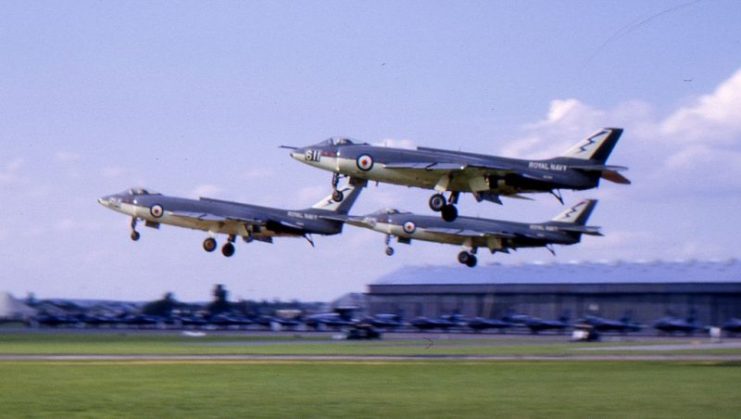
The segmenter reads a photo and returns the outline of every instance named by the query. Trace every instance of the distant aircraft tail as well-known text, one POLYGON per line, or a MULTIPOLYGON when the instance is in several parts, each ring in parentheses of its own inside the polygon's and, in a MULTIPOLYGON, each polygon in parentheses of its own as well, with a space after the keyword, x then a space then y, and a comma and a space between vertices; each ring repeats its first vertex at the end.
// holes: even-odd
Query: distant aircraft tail
POLYGON ((344 215, 348 214, 361 192, 363 188, 367 185, 367 181, 362 179, 350 178, 348 185, 346 187, 339 189, 343 196, 342 200, 338 202, 333 199, 333 194, 328 195, 311 207, 313 209, 332 212, 344 215))
POLYGON ((587 199, 565 210, 545 224, 558 226, 559 230, 581 234, 601 236, 599 227, 591 226, 587 226, 586 224, 598 201, 591 199, 587 199))
POLYGON ((630 184, 630 181, 618 172, 628 169, 620 166, 611 166, 605 164, 609 156, 623 133, 623 129, 619 128, 604 128, 574 145, 557 158, 562 158, 579 160, 583 160, 585 164, 569 164, 570 167, 589 172, 599 172, 601 177, 615 183, 626 184, 630 184))

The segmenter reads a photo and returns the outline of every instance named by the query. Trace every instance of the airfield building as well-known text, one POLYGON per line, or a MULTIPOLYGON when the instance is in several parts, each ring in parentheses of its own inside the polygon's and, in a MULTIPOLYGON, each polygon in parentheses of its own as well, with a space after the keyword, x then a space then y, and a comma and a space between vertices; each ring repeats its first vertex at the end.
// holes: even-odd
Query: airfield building
POLYGON ((434 317, 457 312, 468 317, 476 316, 498 318, 514 313, 552 319, 567 315, 574 319, 590 314, 613 318, 630 315, 634 321, 649 323, 667 315, 685 318, 692 315, 702 324, 716 325, 734 317, 741 318, 741 261, 733 259, 725 261, 639 262, 589 263, 538 263, 514 265, 493 264, 470 269, 458 266, 442 267, 407 267, 387 275, 368 286, 367 299, 370 313, 398 313, 409 319, 419 316, 434 317))

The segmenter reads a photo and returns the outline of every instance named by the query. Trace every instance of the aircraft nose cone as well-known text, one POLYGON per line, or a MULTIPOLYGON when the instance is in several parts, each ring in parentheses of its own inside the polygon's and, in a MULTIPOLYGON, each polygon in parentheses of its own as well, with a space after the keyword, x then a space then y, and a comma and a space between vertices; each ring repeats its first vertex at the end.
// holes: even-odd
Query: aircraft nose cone
POLYGON ((289 153, 291 157, 297 160, 303 158, 304 154, 305 153, 301 150, 294 150, 289 153))

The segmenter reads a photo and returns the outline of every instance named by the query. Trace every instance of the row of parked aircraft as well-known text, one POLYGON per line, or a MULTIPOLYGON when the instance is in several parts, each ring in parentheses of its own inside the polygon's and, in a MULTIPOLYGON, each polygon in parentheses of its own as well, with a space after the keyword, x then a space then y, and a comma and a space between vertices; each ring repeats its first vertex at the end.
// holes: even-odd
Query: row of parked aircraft
POLYGON ((527 247, 545 247, 553 253, 552 244, 571 245, 579 242, 583 234, 600 235, 599 228, 585 225, 597 201, 585 200, 569 208, 550 220, 542 223, 523 223, 458 216, 456 205, 461 193, 470 193, 479 201, 501 202, 500 197, 525 198, 526 193, 550 193, 563 203, 561 190, 584 190, 597 187, 601 178, 624 184, 631 183, 620 173, 625 167, 605 165, 623 130, 618 128, 605 128, 577 143, 562 155, 546 160, 516 159, 464 152, 420 147, 414 150, 375 146, 337 137, 308 147, 280 146, 289 149, 291 157, 311 166, 332 172, 332 193, 310 208, 296 210, 273 208, 207 198, 197 200, 167 196, 142 188, 136 188, 98 199, 101 205, 131 217, 131 240, 139 240, 138 221, 143 221, 146 227, 158 228, 163 224, 206 231, 207 235, 203 242, 204 251, 213 252, 218 246, 215 236, 222 234, 228 236, 220 251, 228 258, 235 253, 235 241, 240 237, 246 242, 259 241, 272 243, 274 237, 305 237, 313 247, 312 235, 333 235, 341 233, 345 223, 385 234, 386 254, 391 255, 395 252, 390 244, 393 237, 400 243, 409 244, 413 239, 463 246, 457 261, 470 267, 477 266, 477 249, 486 247, 492 254, 527 247), (350 215, 350 210, 369 180, 436 190, 429 200, 430 209, 442 214, 442 219, 391 209, 383 210, 363 216, 350 215), (346 187, 338 186, 342 178, 348 178, 346 187))
MULTIPOLYGON (((631 321, 628 316, 615 320, 593 315, 588 315, 571 323, 567 315, 553 321, 523 314, 509 314, 500 319, 476 317, 468 319, 458 314, 444 315, 436 318, 418 317, 406 323, 398 314, 379 314, 358 319, 353 317, 351 310, 338 310, 334 312, 323 313, 295 318, 287 318, 265 315, 253 317, 224 313, 211 316, 189 315, 170 316, 166 317, 140 314, 132 314, 117 316, 92 315, 88 314, 64 315, 41 314, 31 319, 30 324, 35 326, 54 327, 122 327, 145 328, 236 328, 241 329, 253 327, 289 329, 338 330, 355 328, 366 325, 383 331, 399 331, 411 329, 421 331, 471 331, 478 333, 493 330, 501 332, 526 330, 533 334, 548 331, 564 332, 574 328, 589 329, 599 333, 611 332, 623 334, 642 331, 647 326, 631 321)), ((690 334, 706 332, 708 328, 700 324, 691 316, 686 319, 671 316, 667 316, 655 322, 652 327, 662 334, 690 334)), ((741 319, 732 318, 720 327, 730 335, 741 333, 741 319)))

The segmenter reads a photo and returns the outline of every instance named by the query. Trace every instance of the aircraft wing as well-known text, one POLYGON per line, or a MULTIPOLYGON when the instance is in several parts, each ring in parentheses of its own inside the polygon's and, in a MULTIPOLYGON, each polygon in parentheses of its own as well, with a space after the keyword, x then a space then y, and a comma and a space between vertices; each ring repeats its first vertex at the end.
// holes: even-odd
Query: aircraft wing
POLYGON ((484 231, 480 230, 440 227, 435 227, 431 228, 426 228, 423 230, 434 233, 453 235, 465 237, 473 237, 471 238, 479 237, 484 238, 488 237, 507 238, 514 238, 515 234, 500 230, 488 230, 484 231))
POLYGON ((173 216, 187 218, 204 222, 223 223, 235 222, 236 223, 251 225, 265 225, 265 221, 259 219, 238 217, 217 215, 205 212, 181 211, 172 211, 171 214, 173 216))

